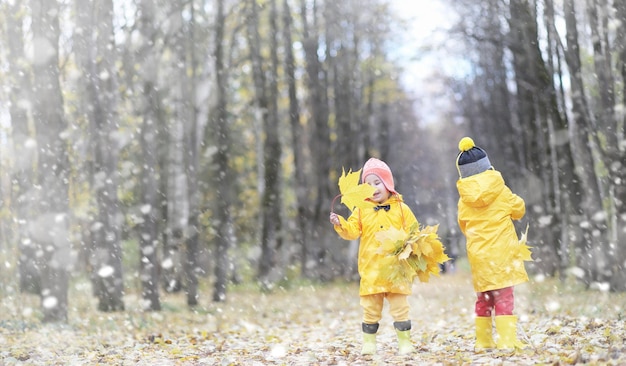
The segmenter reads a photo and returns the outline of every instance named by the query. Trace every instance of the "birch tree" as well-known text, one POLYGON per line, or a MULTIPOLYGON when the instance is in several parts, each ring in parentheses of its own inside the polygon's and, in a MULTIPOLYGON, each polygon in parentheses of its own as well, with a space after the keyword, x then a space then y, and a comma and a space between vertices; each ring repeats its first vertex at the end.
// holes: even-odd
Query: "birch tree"
POLYGON ((626 291, 626 272, 624 264, 626 257, 626 248, 620 244, 626 242, 626 232, 620 229, 626 227, 626 170, 624 166, 626 161, 626 137, 625 133, 626 125, 626 1, 614 1, 613 5, 615 12, 615 20, 618 24, 614 40, 615 44, 614 48, 617 55, 616 69, 622 86, 617 93, 622 98, 616 97, 616 122, 619 147, 616 159, 611 162, 612 181, 614 184, 612 188, 614 214, 612 222, 615 234, 614 247, 612 248, 615 254, 612 258, 611 268, 612 272, 611 283, 611 288, 617 291, 626 291))
POLYGON ((307 248, 309 244, 307 227, 310 223, 311 211, 307 191, 307 178, 310 174, 310 164, 307 164, 309 131, 301 122, 301 113, 297 95, 296 70, 293 48, 292 26, 293 22, 289 0, 283 0, 283 43, 285 51, 285 76, 288 90, 289 106, 289 123, 291 131, 291 148, 293 152, 295 181, 296 211, 294 234, 295 242, 300 246, 299 259, 301 268, 306 268, 307 248))
POLYGON ((34 49, 33 62, 33 94, 38 96, 34 99, 33 114, 37 145, 39 152, 36 181, 32 183, 39 186, 35 218, 29 222, 29 236, 42 256, 40 297, 44 322, 67 322, 69 272, 73 266, 69 235, 68 173, 70 168, 67 151, 67 123, 64 118, 62 93, 59 77, 59 44, 60 28, 59 20, 60 6, 57 1, 33 0, 31 4, 34 22, 32 24, 34 49))
POLYGON ((225 17, 224 0, 217 0, 217 7, 215 23, 215 47, 213 57, 216 80, 216 105, 209 124, 211 130, 217 138, 217 147, 215 155, 215 162, 217 166, 216 183, 216 193, 219 198, 216 203, 215 216, 215 224, 216 232, 215 239, 216 245, 215 258, 215 282, 213 288, 212 300, 216 302, 222 302, 226 299, 230 262, 228 258, 228 251, 231 246, 233 237, 231 205, 232 195, 232 182, 233 176, 230 164, 231 140, 230 121, 228 113, 227 85, 228 75, 225 65, 225 59, 223 46, 226 22, 225 17))
POLYGON ((184 17, 188 10, 194 16, 193 6, 189 6, 183 1, 172 1, 168 32, 172 41, 167 45, 172 54, 168 64, 171 73, 164 76, 168 81, 171 104, 168 130, 169 130, 167 153, 165 157, 167 194, 166 206, 164 211, 166 228, 163 236, 163 256, 161 262, 161 269, 165 290, 169 292, 178 292, 184 287, 188 297, 188 305, 193 306, 197 304, 197 280, 195 268, 197 253, 197 225, 192 224, 191 198, 195 195, 190 192, 192 185, 197 185, 197 145, 195 133, 196 129, 194 102, 192 96, 196 81, 189 77, 189 71, 196 72, 189 63, 191 26, 184 17), (196 238, 189 243, 188 239, 191 234, 196 238))
POLYGON ((256 0, 251 0, 248 4, 247 34, 255 96, 255 105, 262 122, 264 134, 262 139, 263 185, 261 189, 261 256, 258 277, 265 288, 271 288, 280 278, 277 265, 282 244, 281 231, 282 222, 280 177, 281 171, 281 155, 282 149, 278 134, 278 90, 277 86, 278 78, 278 58, 277 53, 278 43, 277 12, 275 0, 270 1, 269 17, 270 25, 269 35, 270 39, 269 46, 271 58, 266 71, 264 67, 265 62, 261 55, 261 40, 259 32, 259 14, 256 0))
POLYGON ((572 133, 577 175, 580 179, 582 200, 578 210, 583 219, 578 222, 582 223, 583 240, 579 240, 576 250, 577 263, 587 272, 587 276, 583 279, 587 284, 596 279, 602 269, 598 267, 598 261, 602 260, 604 254, 599 252, 605 247, 608 233, 607 228, 606 216, 597 214, 603 212, 601 189, 595 173, 595 165, 593 159, 593 151, 594 131, 592 119, 582 78, 582 71, 575 4, 573 0, 565 0, 564 5, 564 10, 566 26, 567 53, 566 58, 571 77, 573 120, 572 133))
POLYGON ((140 277, 142 288, 143 307, 147 310, 157 311, 161 309, 159 289, 158 269, 159 271, 158 253, 159 235, 157 222, 160 204, 157 196, 159 184, 158 155, 157 146, 161 115, 160 97, 156 85, 158 72, 156 51, 153 47, 156 35, 155 23, 156 19, 156 3, 152 0, 142 0, 139 6, 140 15, 139 28, 143 41, 143 50, 140 55, 140 61, 142 66, 141 83, 142 96, 141 113, 142 118, 140 132, 141 162, 141 198, 140 209, 142 216, 138 226, 140 243, 140 277))
POLYGON ((185 174, 187 183, 187 223, 185 235, 186 262, 185 271, 185 278, 187 298, 187 304, 194 307, 198 302, 198 259, 200 251, 200 215, 201 195, 199 183, 200 171, 200 152, 202 131, 198 118, 196 101, 197 55, 195 32, 196 22, 194 5, 185 7, 185 1, 180 1, 179 6, 181 11, 178 16, 181 23, 177 33, 177 51, 179 63, 184 66, 179 66, 179 73, 181 81, 179 85, 182 107, 180 113, 184 128, 184 144, 180 147, 185 150, 184 159, 185 174), (186 23, 183 15, 187 9, 191 18, 186 23))
POLYGON ((330 258, 327 258, 327 251, 329 243, 327 231, 321 229, 327 220, 328 206, 331 201, 331 184, 329 180, 331 158, 330 153, 329 104, 327 71, 319 58, 318 53, 320 46, 320 16, 319 3, 315 2, 309 9, 307 0, 300 0, 300 11, 302 19, 302 38, 306 75, 307 97, 306 105, 309 112, 310 120, 307 124, 311 126, 310 152, 312 169, 308 184, 313 187, 310 194, 312 210, 311 223, 308 234, 315 245, 307 246, 303 270, 304 277, 323 278, 327 276, 332 277, 332 271, 324 267, 330 258))
POLYGON ((116 131, 119 124, 117 110, 118 86, 117 81, 116 58, 113 27, 113 3, 109 0, 99 0, 92 2, 77 2, 78 28, 77 49, 76 53, 85 83, 85 114, 89 123, 90 146, 93 160, 92 183, 95 195, 96 209, 95 219, 91 224, 92 247, 90 251, 90 262, 94 272, 93 279, 94 291, 99 301, 98 308, 103 311, 118 311, 124 309, 121 237, 121 227, 123 220, 119 210, 117 168, 119 149, 116 131), (88 31, 96 23, 95 32, 88 31))
POLYGON ((5 15, 6 23, 6 37, 7 57, 13 61, 8 64, 9 69, 7 82, 10 87, 9 97, 14 160, 12 173, 13 207, 17 231, 15 238, 19 251, 18 266, 20 291, 39 294, 41 290, 40 278, 41 258, 36 255, 36 248, 28 233, 29 220, 33 217, 36 202, 35 167, 37 160, 37 152, 35 140, 35 133, 33 121, 29 118, 33 105, 29 103, 32 90, 31 75, 31 70, 24 51, 25 36, 23 32, 24 26, 24 18, 28 13, 23 2, 14 2, 3 5, 8 9, 5 15))

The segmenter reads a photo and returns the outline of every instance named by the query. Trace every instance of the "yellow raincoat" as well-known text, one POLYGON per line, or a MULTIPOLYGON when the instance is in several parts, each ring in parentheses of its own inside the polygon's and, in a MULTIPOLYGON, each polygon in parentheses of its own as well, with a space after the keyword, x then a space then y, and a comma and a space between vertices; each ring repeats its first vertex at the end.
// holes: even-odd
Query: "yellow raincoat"
POLYGON ((519 284, 528 281, 528 276, 525 269, 522 257, 522 251, 525 247, 519 243, 516 231, 512 221, 521 219, 525 213, 525 203, 522 198, 515 194, 506 186, 501 173, 495 170, 488 170, 481 173, 457 180, 457 187, 460 197, 458 204, 458 221, 461 231, 465 234, 468 258, 470 263, 475 291, 482 292, 499 289, 519 284))
POLYGON ((387 266, 401 266, 400 260, 383 248, 382 244, 376 238, 376 233, 387 230, 391 228, 408 230, 417 220, 410 208, 403 201, 401 195, 392 195, 389 199, 379 205, 390 205, 389 212, 383 209, 375 210, 376 203, 373 203, 371 208, 360 209, 356 208, 347 220, 340 216, 340 225, 334 226, 336 232, 345 240, 357 240, 360 236, 360 242, 358 256, 358 270, 361 278, 359 294, 361 296, 387 292, 407 295, 411 294, 412 284, 412 279, 408 278, 404 281, 393 283, 379 272, 387 266))

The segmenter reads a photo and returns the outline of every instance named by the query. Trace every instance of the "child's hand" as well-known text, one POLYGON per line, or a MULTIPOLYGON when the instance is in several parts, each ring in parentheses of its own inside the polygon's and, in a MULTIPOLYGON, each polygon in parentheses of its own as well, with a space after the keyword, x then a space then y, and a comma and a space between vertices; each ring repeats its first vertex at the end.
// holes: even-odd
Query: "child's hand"
POLYGON ((332 211, 330 214, 330 223, 336 226, 339 226, 340 224, 339 215, 333 212, 332 211))

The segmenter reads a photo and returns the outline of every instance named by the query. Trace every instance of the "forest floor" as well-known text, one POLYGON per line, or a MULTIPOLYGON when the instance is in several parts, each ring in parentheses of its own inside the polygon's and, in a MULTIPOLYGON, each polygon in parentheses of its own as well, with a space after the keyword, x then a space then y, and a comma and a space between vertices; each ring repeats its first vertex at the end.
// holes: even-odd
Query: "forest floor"
MULTIPOLYGON (((141 312, 138 297, 128 294, 125 298, 127 311, 118 313, 99 313, 85 283, 74 285, 71 294, 68 324, 41 324, 37 298, 30 295, 6 296, 0 299, 0 365, 351 365, 562 365, 577 364, 600 365, 626 365, 626 294, 585 290, 575 281, 559 282, 553 279, 534 278, 529 283, 516 287, 516 313, 519 317, 518 332, 520 338, 529 344, 527 349, 513 353, 494 351, 479 353, 473 351, 474 333, 473 314, 474 295, 467 269, 459 268, 456 272, 432 278, 429 283, 416 283, 411 297, 412 337, 417 352, 404 356, 398 356, 395 334, 386 306, 378 337, 378 353, 372 356, 361 356, 361 310, 359 306, 358 287, 356 283, 336 283, 321 285, 293 284, 270 293, 261 293, 250 285, 232 288, 225 303, 209 303, 190 311, 186 306, 183 294, 162 294, 163 311, 157 312, 141 312)), ((211 294, 200 294, 207 300, 211 294)))

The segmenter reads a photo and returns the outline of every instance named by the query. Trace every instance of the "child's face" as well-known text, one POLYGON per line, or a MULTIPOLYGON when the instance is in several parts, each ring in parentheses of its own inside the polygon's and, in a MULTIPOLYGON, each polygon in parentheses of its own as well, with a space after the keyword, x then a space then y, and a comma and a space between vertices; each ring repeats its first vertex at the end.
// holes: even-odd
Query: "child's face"
POLYGON ((373 194, 371 198, 374 202, 378 203, 382 203, 386 201, 389 197, 390 193, 385 186, 382 180, 375 174, 371 174, 365 177, 365 182, 376 189, 373 194))

